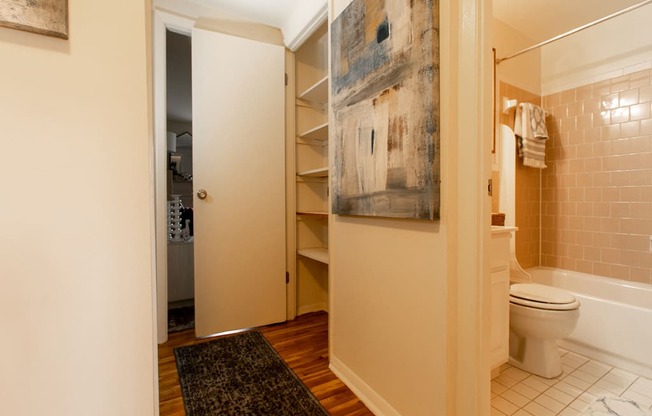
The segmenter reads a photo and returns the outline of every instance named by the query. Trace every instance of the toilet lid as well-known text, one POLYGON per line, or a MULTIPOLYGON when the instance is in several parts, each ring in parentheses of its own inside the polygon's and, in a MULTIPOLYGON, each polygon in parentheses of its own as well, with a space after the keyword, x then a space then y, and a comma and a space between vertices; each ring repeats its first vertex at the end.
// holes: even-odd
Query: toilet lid
POLYGON ((571 310, 579 307, 579 302, 569 293, 559 289, 549 286, 531 283, 523 283, 519 284, 514 284, 510 286, 510 302, 521 305, 540 309, 553 310, 571 310))

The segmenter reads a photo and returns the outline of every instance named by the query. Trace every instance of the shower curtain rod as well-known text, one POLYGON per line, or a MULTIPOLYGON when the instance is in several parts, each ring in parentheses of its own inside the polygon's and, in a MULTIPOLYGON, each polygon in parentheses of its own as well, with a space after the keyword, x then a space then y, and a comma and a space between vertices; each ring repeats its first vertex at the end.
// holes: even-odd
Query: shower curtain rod
POLYGON ((496 60, 496 64, 499 64, 504 61, 521 55, 532 50, 539 48, 548 44, 566 37, 603 22, 639 8, 648 4, 652 3, 652 0, 646 0, 621 10, 586 24, 554 37, 524 49, 511 55, 496 60))

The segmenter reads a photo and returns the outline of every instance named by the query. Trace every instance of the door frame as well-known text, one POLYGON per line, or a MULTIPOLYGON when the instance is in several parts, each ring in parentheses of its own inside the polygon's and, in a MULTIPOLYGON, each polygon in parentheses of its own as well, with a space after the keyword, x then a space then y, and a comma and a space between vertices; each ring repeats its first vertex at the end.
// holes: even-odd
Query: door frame
POLYGON ((190 37, 195 20, 153 8, 153 14, 152 35, 153 39, 153 107, 154 141, 152 160, 154 175, 153 191, 155 219, 155 252, 156 322, 156 339, 159 344, 166 342, 168 338, 167 323, 168 319, 167 312, 168 285, 167 256, 167 175, 167 116, 166 29, 190 37))
MULTIPOLYGON (((154 143, 152 159, 154 173, 153 190, 152 194, 155 214, 155 276, 156 298, 156 339, 159 344, 168 340, 167 326, 167 306, 168 288, 167 257, 167 195, 166 191, 167 181, 167 138, 166 31, 167 30, 191 37, 193 28, 201 17, 201 11, 187 9, 183 6, 178 10, 169 11, 154 5, 153 10, 152 36, 153 40, 153 93, 154 143)), ((296 315, 296 277, 289 259, 294 260, 294 256, 289 255, 295 251, 294 247, 286 243, 286 269, 289 273, 286 295, 286 319, 294 319, 296 315)), ((318 9, 308 24, 294 39, 295 48, 286 53, 291 53, 309 37, 327 18, 327 7, 318 9)), ((286 124, 286 137, 287 143, 286 158, 290 159, 288 152, 292 150, 295 137, 293 119, 286 118, 290 128, 286 124)), ((286 91, 286 101, 294 105, 294 89, 289 87, 286 91)), ((295 178, 293 170, 286 183, 294 183, 295 178)), ((288 218, 288 224, 293 224, 294 210, 288 218)))

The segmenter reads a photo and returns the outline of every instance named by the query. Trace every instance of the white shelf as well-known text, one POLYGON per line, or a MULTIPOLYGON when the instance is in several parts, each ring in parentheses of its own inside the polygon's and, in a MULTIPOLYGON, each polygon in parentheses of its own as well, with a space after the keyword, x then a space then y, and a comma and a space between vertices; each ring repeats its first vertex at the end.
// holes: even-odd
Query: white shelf
POLYGON ((305 101, 323 104, 328 102, 328 76, 326 76, 300 94, 298 98, 305 101))
POLYGON ((327 248, 318 247, 316 248, 306 248, 300 249, 296 252, 300 255, 314 260, 325 264, 329 264, 329 254, 327 248))
POLYGON ((297 176, 302 177, 326 178, 327 178, 329 174, 329 168, 327 167, 323 167, 321 168, 313 169, 300 172, 297 172, 297 176))
POLYGON ((328 212, 324 211, 298 211, 297 214, 299 216, 303 216, 320 217, 327 218, 328 216, 328 212))
POLYGON ((319 125, 300 134, 299 138, 303 139, 316 140, 323 141, 328 140, 329 131, 328 122, 319 125))

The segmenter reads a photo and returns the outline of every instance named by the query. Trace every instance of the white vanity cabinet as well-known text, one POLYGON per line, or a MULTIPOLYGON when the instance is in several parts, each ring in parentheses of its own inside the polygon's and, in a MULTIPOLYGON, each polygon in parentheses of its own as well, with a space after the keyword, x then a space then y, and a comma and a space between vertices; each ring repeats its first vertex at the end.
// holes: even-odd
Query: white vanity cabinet
POLYGON ((510 227, 492 226, 492 234, 490 252, 491 263, 490 268, 491 289, 490 312, 491 327, 490 338, 490 363, 492 369, 508 361, 509 349, 509 292, 510 282, 509 278, 510 248, 510 240, 516 228, 510 227))

